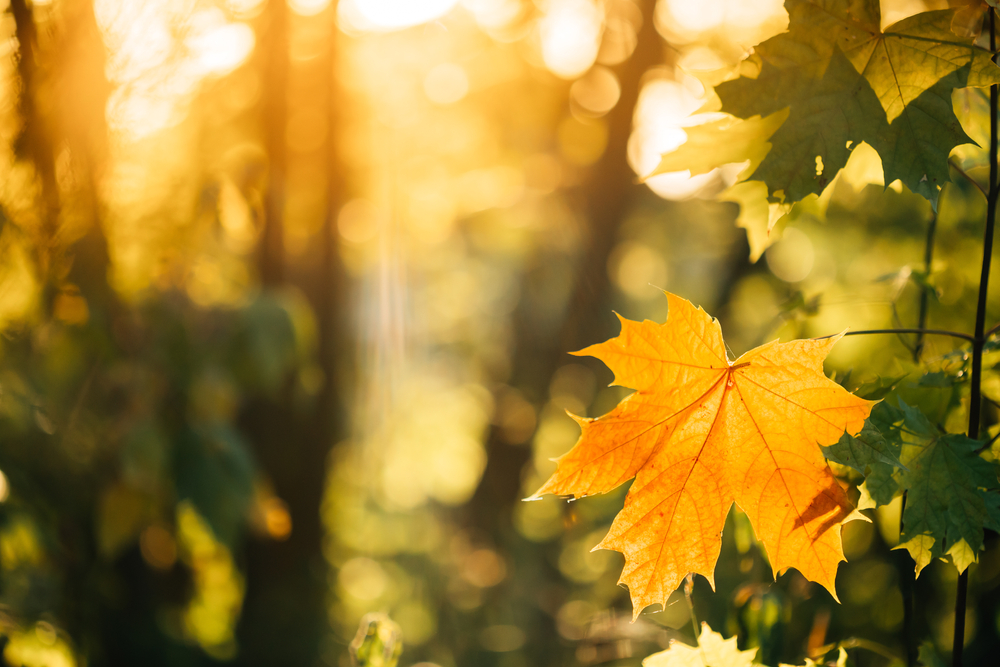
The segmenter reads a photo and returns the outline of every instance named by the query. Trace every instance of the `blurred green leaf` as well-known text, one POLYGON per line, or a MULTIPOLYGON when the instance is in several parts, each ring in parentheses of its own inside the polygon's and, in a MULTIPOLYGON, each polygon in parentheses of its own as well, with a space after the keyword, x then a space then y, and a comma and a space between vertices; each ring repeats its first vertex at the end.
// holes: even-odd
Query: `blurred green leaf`
POLYGON ((349 647, 350 653, 357 667, 395 667, 402 652, 402 633, 400 627, 385 614, 381 613, 369 613, 362 618, 357 633, 349 647))
POLYGON ((252 499, 255 465, 244 440, 231 425, 223 423, 215 423, 194 428, 186 427, 176 436, 174 466, 178 499, 189 499, 209 524, 217 537, 229 546, 235 544, 247 519, 247 511, 252 499))
POLYGON ((948 663, 938 652, 932 641, 923 641, 919 648, 918 655, 918 664, 922 667, 948 667, 948 663))

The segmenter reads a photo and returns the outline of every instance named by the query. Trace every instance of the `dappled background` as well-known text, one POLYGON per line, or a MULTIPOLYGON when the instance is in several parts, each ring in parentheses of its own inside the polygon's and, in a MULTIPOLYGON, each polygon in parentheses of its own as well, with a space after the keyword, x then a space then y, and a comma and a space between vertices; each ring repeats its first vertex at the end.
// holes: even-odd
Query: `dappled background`
MULTIPOLYGON (((916 323, 923 300, 931 326, 970 330, 985 201, 967 178, 946 187, 938 210, 934 257, 924 257, 931 207, 896 183, 884 188, 877 155, 863 145, 818 201, 799 208, 754 248, 770 247, 755 263, 735 203, 716 201, 743 165, 695 176, 672 172, 639 181, 687 137, 682 127, 713 117, 715 84, 729 77, 753 45, 785 28, 787 16, 777 0, 0 0, 0 632, 10 665, 350 665, 348 646, 366 612, 386 612, 402 628, 402 666, 634 665, 672 640, 692 641, 692 617, 682 592, 632 623, 627 591, 616 585, 623 559, 616 552, 593 551, 623 503, 625 489, 571 503, 553 497, 527 502, 580 432, 565 412, 598 417, 628 393, 597 360, 566 354, 618 333, 615 315, 664 320, 667 288, 718 315, 734 356, 765 341, 916 323)), ((770 663, 795 661, 831 642, 861 637, 879 650, 851 650, 859 665, 878 665, 903 655, 904 590, 915 585, 915 629, 949 647, 956 571, 950 564, 933 563, 913 584, 913 561, 897 550, 899 502, 847 527, 837 602, 793 571, 776 582, 744 515, 729 516, 713 593, 703 578, 694 585, 694 614, 770 663)), ((915 357, 954 366, 951 339, 880 336, 841 340, 827 365, 845 384, 907 375, 915 357)), ((1000 544, 993 534, 972 573, 968 660, 1000 648, 1000 544)), ((968 389, 908 384, 901 391, 939 422, 961 431, 968 389)), ((953 102, 970 135, 982 144, 989 111, 981 91, 959 91, 953 102)), ((933 6, 915 0, 883 2, 884 24, 933 6)), ((953 157, 974 178, 985 159, 979 147, 963 147, 953 157)), ((983 382, 989 400, 1000 401, 1000 373, 988 371, 983 382)))

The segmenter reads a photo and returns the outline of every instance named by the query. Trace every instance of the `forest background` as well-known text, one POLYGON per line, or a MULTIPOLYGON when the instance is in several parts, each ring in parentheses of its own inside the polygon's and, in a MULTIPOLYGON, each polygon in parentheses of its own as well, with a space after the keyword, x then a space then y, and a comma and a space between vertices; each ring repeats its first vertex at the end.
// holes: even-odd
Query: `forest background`
MULTIPOLYGON (((665 320, 667 288, 718 316, 733 356, 769 340, 821 336, 851 329, 927 326, 965 331, 974 317, 984 203, 973 178, 958 176, 943 188, 937 211, 898 182, 885 185, 877 154, 860 146, 817 206, 803 207, 768 233, 749 225, 739 204, 717 198, 737 180, 742 164, 697 175, 672 171, 639 182, 713 110, 713 86, 733 76, 752 46, 784 30, 789 20, 780 2, 647 0, 159 0, 8 0, 0 24, 0 621, 6 662, 27 665, 349 665, 349 644, 364 613, 386 611, 401 627, 402 665, 635 665, 673 640, 693 643, 691 614, 682 590, 634 622, 617 552, 591 550, 606 534, 628 488, 570 503, 553 496, 527 503, 580 433, 565 411, 596 418, 627 395, 598 360, 566 354, 618 334, 618 318, 665 320)), ((956 568, 935 560, 914 580, 914 562, 899 543, 899 500, 845 527, 838 602, 792 570, 776 580, 743 513, 729 513, 713 593, 703 578, 694 580, 694 615, 770 664, 801 661, 822 645, 857 638, 849 658, 865 666, 906 660, 904 598, 917 601, 909 629, 947 655, 953 639, 956 568)), ((917 358, 945 360, 962 341, 909 335, 844 338, 834 348, 826 369, 847 385, 906 376, 917 358)), ((1000 543, 990 531, 970 573, 965 660, 975 665, 1000 651, 1000 543)), ((967 387, 942 375, 898 389, 954 432, 967 387)), ((963 128, 982 147, 988 143, 989 113, 984 91, 963 88, 952 99, 963 128)), ((982 382, 990 438, 997 434, 1000 376, 988 363, 982 382)), ((890 0, 882 3, 882 25, 948 3, 890 0)), ((956 164, 974 163, 979 147, 962 145, 951 153, 956 164)), ((1000 301, 995 281, 988 300, 995 317, 1000 301)))

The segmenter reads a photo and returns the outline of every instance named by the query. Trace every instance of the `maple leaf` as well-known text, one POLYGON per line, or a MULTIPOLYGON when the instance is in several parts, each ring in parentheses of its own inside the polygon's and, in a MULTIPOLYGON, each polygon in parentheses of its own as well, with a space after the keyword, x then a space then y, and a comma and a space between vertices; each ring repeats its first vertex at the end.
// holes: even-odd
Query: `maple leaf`
POLYGON ((983 443, 959 434, 941 433, 919 410, 899 401, 903 420, 903 444, 901 460, 907 469, 897 474, 899 486, 907 490, 907 502, 904 510, 900 546, 909 550, 917 565, 917 573, 933 559, 949 554, 960 572, 973 562, 983 545, 984 526, 997 530, 1000 498, 996 464, 984 459, 977 454, 983 443))
POLYGON ((679 147, 662 155, 660 163, 645 179, 659 174, 688 170, 692 176, 700 175, 727 164, 743 162, 748 163, 737 178, 737 182, 718 196, 719 201, 729 201, 741 205, 736 224, 747 231, 751 261, 756 262, 762 254, 780 235, 780 229, 775 229, 788 213, 790 207, 779 203, 769 203, 766 183, 743 180, 756 170, 771 148, 768 139, 788 118, 788 110, 784 109, 763 118, 756 116, 742 121, 731 116, 699 125, 684 128, 688 138, 679 147))
POLYGON ((636 389, 611 412, 597 419, 576 418, 583 428, 579 442, 559 460, 556 471, 533 497, 548 493, 579 497, 609 491, 635 476, 624 506, 598 547, 623 552, 626 562, 620 581, 629 587, 635 618, 648 604, 663 603, 688 573, 702 574, 713 584, 724 522, 734 500, 746 514, 778 574, 791 566, 835 595, 834 584, 837 566, 844 559, 840 536, 842 523, 860 517, 833 476, 818 446, 834 444, 844 432, 859 433, 873 404, 851 394, 824 376, 822 362, 837 339, 772 342, 751 350, 732 363, 728 358, 719 323, 684 298, 668 293, 668 318, 665 324, 621 318, 622 330, 618 337, 575 353, 600 358, 615 372, 615 384, 636 389))
MULTIPOLYGON (((755 660, 758 649, 739 650, 736 636, 726 639, 703 622, 696 646, 691 646, 672 640, 667 649, 648 656, 642 662, 642 667, 749 667, 760 665, 755 660)), ((839 648, 836 667, 847 667, 847 654, 843 648, 839 648)), ((801 667, 815 667, 817 663, 807 658, 801 667)), ((779 667, 796 667, 782 663, 779 667)))
POLYGON ((955 88, 987 86, 1000 81, 1000 69, 990 61, 990 53, 973 45, 973 37, 961 37, 952 32, 953 10, 929 11, 905 19, 881 31, 879 0, 785 0, 790 22, 788 31, 763 42, 741 66, 741 78, 717 86, 723 110, 742 118, 769 114, 789 106, 789 119, 770 139, 773 147, 752 177, 766 182, 771 192, 782 191, 792 202, 820 191, 846 163, 852 145, 865 141, 881 155, 886 185, 899 178, 910 189, 932 199, 948 177, 947 155, 954 146, 970 142, 952 109, 951 93, 955 88))
POLYGON ((701 632, 697 640, 698 645, 694 647, 672 640, 668 648, 645 658, 642 662, 642 667, 751 667, 758 650, 755 648, 743 651, 739 650, 736 637, 725 639, 703 622, 701 626, 701 632))
POLYGON ((789 116, 786 108, 763 118, 756 116, 743 120, 727 117, 699 125, 683 128, 688 138, 678 148, 663 155, 659 164, 646 178, 667 172, 690 171, 691 176, 703 174, 723 165, 748 161, 748 165, 744 173, 748 175, 754 171, 770 150, 771 144, 767 141, 789 116))
POLYGON ((899 408, 886 401, 876 404, 858 437, 845 434, 835 445, 823 448, 829 459, 865 473, 858 508, 865 509, 888 504, 900 490, 907 491, 899 548, 907 549, 915 561, 917 574, 933 560, 948 555, 961 573, 975 559, 983 544, 984 528, 1000 529, 1000 467, 978 455, 984 444, 960 434, 944 433, 932 424, 923 413, 899 399, 899 408))

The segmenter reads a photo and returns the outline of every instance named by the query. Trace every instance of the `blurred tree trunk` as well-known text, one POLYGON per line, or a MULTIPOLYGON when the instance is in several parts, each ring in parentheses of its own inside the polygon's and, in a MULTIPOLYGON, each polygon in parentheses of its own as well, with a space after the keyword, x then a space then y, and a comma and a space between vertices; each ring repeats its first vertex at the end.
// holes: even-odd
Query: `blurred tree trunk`
MULTIPOLYGON (((14 147, 18 157, 32 162, 41 186, 41 228, 35 241, 44 318, 52 317, 57 295, 67 282, 78 288, 86 302, 91 334, 81 338, 85 357, 95 364, 113 343, 112 325, 117 302, 108 281, 110 261, 102 223, 98 186, 107 140, 105 109, 109 88, 105 73, 104 47, 90 0, 74 0, 63 4, 61 20, 52 27, 51 48, 41 54, 35 17, 25 0, 12 0, 10 4, 19 49, 18 70, 21 86, 19 107, 23 127, 14 147), (86 207, 84 228, 71 230, 74 235, 65 241, 66 231, 60 228, 60 198, 55 151, 57 146, 69 149, 70 167, 78 177, 77 192, 86 207), (40 99, 59 99, 58 104, 41 105, 40 99)), ((59 491, 44 498, 59 509, 58 524, 63 574, 59 620, 77 643, 81 653, 97 663, 107 658, 100 649, 116 642, 115 636, 100 636, 105 628, 103 598, 96 591, 101 566, 94 537, 94 521, 99 486, 93 476, 58 468, 54 480, 50 461, 48 469, 25 471, 39 486, 51 485, 59 491)), ((95 365, 78 390, 78 405, 82 406, 96 369, 95 365)), ((65 428, 72 429, 74 419, 69 415, 65 428)))
POLYGON ((287 167, 286 135, 288 98, 287 93, 289 62, 289 25, 290 13, 286 0, 269 0, 267 4, 263 55, 264 61, 264 124, 265 140, 268 157, 268 186, 265 195, 265 217, 258 250, 258 268, 262 285, 269 288, 283 284, 285 271, 284 244, 284 214, 287 167))
MULTIPOLYGON (((324 533, 321 514, 329 450, 342 432, 341 408, 337 393, 339 323, 343 321, 341 302, 344 286, 333 230, 342 199, 343 170, 336 141, 336 121, 339 96, 334 77, 337 52, 337 31, 332 10, 308 20, 329 20, 330 26, 326 53, 315 63, 301 65, 311 71, 295 73, 320 78, 317 94, 326 104, 330 126, 322 150, 327 157, 326 211, 317 249, 284 271, 275 264, 281 256, 279 213, 274 212, 284 198, 282 181, 276 177, 285 170, 287 157, 272 159, 271 191, 267 195, 269 220, 262 242, 261 256, 262 283, 273 286, 283 280, 298 286, 309 300, 318 322, 318 361, 324 380, 310 407, 304 407, 297 377, 288 378, 286 390, 278 400, 257 399, 245 408, 240 422, 252 440, 260 464, 273 484, 276 495, 287 503, 292 519, 292 533, 286 541, 252 538, 247 547, 245 568, 247 592, 238 632, 241 665, 314 665, 319 658, 322 640, 329 631, 326 612, 327 572, 322 546, 324 533)), ((272 100, 267 129, 270 149, 283 152, 287 110, 272 100)), ((288 71, 285 78, 271 78, 272 83, 282 81, 281 89, 265 91, 265 97, 285 97, 288 71)), ((272 36, 272 50, 279 44, 287 53, 288 39, 272 36)), ((287 11, 282 26, 289 30, 287 11)))
POLYGON ((17 63, 18 74, 21 82, 19 109, 22 125, 21 131, 15 142, 15 152, 19 158, 25 158, 33 164, 41 186, 41 224, 36 241, 36 259, 42 290, 42 309, 46 316, 51 313, 52 303, 54 297, 53 266, 60 205, 50 120, 42 113, 37 102, 41 82, 44 75, 39 66, 39 47, 37 31, 32 10, 24 0, 11 0, 9 8, 15 23, 15 31, 19 52, 17 63))
MULTIPOLYGON (((561 326, 555 331, 538 329, 536 314, 525 311, 524 298, 515 314, 516 339, 510 384, 524 392, 533 403, 544 403, 547 397, 548 382, 556 369, 568 360, 566 353, 596 341, 580 339, 580 334, 608 329, 613 323, 607 303, 609 298, 607 262, 621 224, 645 186, 639 183, 627 160, 627 146, 632 127, 632 121, 644 74, 651 68, 662 63, 664 50, 653 23, 654 0, 641 0, 643 23, 638 33, 636 48, 629 58, 615 68, 621 87, 620 99, 607 117, 608 129, 607 147, 578 190, 578 209, 586 223, 584 234, 584 249, 575 268, 574 285, 561 326)), ((522 469, 531 456, 530 446, 513 447, 503 443, 498 428, 493 428, 488 442, 489 454, 487 468, 472 504, 472 513, 491 528, 503 521, 501 513, 509 511, 511 504, 520 498, 522 469)))
POLYGON ((117 298, 109 283, 110 259, 107 237, 103 222, 104 216, 99 187, 107 154, 108 131, 105 114, 110 88, 105 72, 105 49, 90 0, 76 0, 66 5, 68 34, 60 41, 64 46, 58 57, 62 114, 61 123, 75 167, 83 172, 83 192, 87 217, 87 226, 70 250, 69 280, 77 286, 87 301, 92 317, 101 318, 108 332, 119 311, 117 298))

